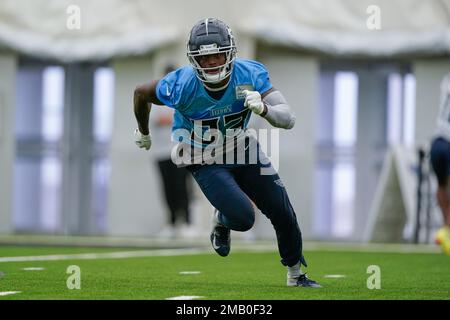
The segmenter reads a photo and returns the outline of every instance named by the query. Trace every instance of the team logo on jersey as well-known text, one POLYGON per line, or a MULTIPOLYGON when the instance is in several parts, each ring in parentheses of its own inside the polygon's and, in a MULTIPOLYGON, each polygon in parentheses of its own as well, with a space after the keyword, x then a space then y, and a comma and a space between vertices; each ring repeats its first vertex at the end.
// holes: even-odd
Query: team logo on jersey
POLYGON ((218 109, 212 110, 210 111, 210 115, 214 117, 217 116, 224 115, 222 114, 230 113, 232 111, 232 107, 231 105, 218 109))
POLYGON ((252 85, 239 85, 241 86, 236 86, 236 99, 238 100, 245 99, 245 94, 242 92, 245 90, 253 91, 254 89, 252 85))

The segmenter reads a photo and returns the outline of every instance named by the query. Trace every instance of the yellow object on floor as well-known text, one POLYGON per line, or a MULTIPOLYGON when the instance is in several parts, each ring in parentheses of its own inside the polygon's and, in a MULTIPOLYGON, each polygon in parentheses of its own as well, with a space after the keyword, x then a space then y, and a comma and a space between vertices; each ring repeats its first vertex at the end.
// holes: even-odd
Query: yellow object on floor
POLYGON ((446 226, 445 226, 438 230, 435 237, 435 242, 440 245, 445 253, 450 255, 450 228, 449 228, 446 226))

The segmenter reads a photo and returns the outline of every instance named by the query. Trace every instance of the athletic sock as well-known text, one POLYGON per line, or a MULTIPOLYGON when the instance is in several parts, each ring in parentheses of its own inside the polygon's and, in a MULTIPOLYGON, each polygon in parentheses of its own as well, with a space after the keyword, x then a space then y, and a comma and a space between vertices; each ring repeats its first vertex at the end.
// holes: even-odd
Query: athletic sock
POLYGON ((302 274, 300 266, 300 263, 298 263, 291 267, 288 266, 288 277, 291 278, 296 278, 300 276, 302 274))

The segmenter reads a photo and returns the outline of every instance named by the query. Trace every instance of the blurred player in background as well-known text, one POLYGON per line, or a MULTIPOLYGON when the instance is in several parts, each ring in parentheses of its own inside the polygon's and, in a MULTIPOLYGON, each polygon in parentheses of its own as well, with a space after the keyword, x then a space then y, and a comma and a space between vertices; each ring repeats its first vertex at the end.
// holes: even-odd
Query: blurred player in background
MULTIPOLYGON (((157 235, 164 238, 173 238, 182 237, 180 238, 192 237, 196 235, 191 223, 190 208, 190 173, 184 168, 178 168, 171 159, 171 152, 173 145, 170 140, 171 132, 173 121, 174 110, 170 108, 157 106, 153 110, 150 122, 152 128, 153 140, 154 141, 152 151, 154 155, 161 180, 161 185, 169 215, 167 225, 157 235)), ((169 65, 165 68, 164 75, 165 75, 175 70, 175 66, 169 65)))
POLYGON ((187 49, 190 65, 178 69, 159 80, 137 87, 134 93, 134 112, 139 126, 135 131, 135 143, 142 148, 149 149, 151 145, 151 137, 148 125, 151 103, 168 106, 175 109, 173 137, 183 151, 190 154, 188 158, 191 162, 183 163, 192 174, 199 186, 214 208, 213 219, 213 228, 210 238, 214 250, 221 256, 227 256, 230 251, 230 230, 247 231, 254 225, 255 213, 251 200, 270 219, 277 236, 278 246, 282 264, 287 267, 287 286, 320 287, 318 283, 310 279, 301 270, 301 265, 307 265, 302 253, 302 237, 295 213, 282 181, 266 156, 260 149, 255 137, 247 129, 247 124, 252 113, 264 118, 274 127, 290 129, 295 125, 295 117, 281 92, 274 88, 270 82, 268 72, 262 64, 251 60, 236 59, 236 49, 234 37, 229 27, 223 22, 217 19, 205 19, 195 24, 190 33, 187 49), (218 146, 214 153, 206 153, 211 144, 218 146), (243 163, 236 161, 228 161, 230 154, 232 159, 246 159, 243 163), (256 153, 258 160, 253 163, 250 159, 256 153), (198 135, 202 139, 198 143, 198 135))
POLYGON ((438 181, 437 200, 443 215, 443 220, 444 224, 442 228, 438 230, 435 239, 437 243, 441 245, 444 252, 450 254, 450 174, 450 73, 444 77, 441 86, 441 99, 437 122, 437 127, 435 137, 433 140, 430 153, 432 166, 438 181))

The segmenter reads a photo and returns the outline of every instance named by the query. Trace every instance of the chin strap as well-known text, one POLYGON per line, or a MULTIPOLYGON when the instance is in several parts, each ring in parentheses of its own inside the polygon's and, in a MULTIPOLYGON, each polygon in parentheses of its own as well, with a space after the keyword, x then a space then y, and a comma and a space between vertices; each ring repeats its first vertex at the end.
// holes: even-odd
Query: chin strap
POLYGON ((205 82, 204 84, 205 88, 209 91, 214 92, 220 91, 225 89, 228 85, 230 81, 230 76, 229 78, 225 85, 217 88, 213 88, 209 87, 205 82))

